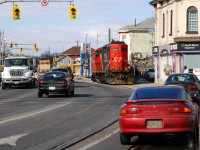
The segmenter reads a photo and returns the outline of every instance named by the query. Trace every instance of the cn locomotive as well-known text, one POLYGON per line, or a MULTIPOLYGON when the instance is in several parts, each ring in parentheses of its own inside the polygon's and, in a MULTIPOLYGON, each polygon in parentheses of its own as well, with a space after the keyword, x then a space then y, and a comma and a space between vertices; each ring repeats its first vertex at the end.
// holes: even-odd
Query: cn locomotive
POLYGON ((120 84, 133 84, 135 83, 135 79, 134 70, 128 63, 128 45, 121 41, 112 41, 112 42, 97 49, 92 52, 91 65, 91 80, 95 82, 102 83, 113 84, 111 85, 120 84))

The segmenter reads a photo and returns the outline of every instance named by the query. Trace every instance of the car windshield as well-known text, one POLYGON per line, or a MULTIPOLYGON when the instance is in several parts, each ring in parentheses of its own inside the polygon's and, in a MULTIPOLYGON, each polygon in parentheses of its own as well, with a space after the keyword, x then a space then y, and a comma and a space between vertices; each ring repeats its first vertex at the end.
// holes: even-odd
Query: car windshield
POLYGON ((56 71, 67 72, 65 73, 69 72, 68 69, 56 68, 57 69, 52 69, 52 71, 56 71))
POLYGON ((5 67, 18 66, 28 66, 28 59, 5 59, 5 67))
POLYGON ((169 76, 167 80, 166 79, 166 83, 175 82, 195 82, 195 79, 192 75, 188 74, 182 74, 180 75, 173 75, 169 76))
POLYGON ((155 72, 155 70, 153 69, 149 69, 148 72, 155 72))
POLYGON ((54 72, 52 73, 53 72, 44 74, 43 78, 46 79, 55 79, 62 78, 66 78, 66 77, 65 73, 59 72, 54 72))
POLYGON ((187 96, 185 92, 182 89, 178 88, 142 88, 137 90, 131 95, 130 100, 136 100, 140 99, 138 100, 147 99, 177 99, 186 100, 187 96))

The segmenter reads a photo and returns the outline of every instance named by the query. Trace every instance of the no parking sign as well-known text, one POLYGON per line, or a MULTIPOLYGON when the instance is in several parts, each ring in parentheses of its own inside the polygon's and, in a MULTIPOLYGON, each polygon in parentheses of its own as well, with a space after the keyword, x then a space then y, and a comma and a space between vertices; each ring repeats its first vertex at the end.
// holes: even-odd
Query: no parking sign
POLYGON ((48 6, 48 0, 41 0, 41 5, 44 6, 48 6))

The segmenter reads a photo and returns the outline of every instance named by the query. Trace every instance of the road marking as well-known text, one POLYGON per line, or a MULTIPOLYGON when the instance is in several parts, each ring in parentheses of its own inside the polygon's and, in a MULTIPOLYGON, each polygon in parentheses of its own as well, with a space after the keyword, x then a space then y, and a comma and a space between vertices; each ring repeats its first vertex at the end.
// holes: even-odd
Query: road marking
POLYGON ((60 108, 58 107, 62 107, 66 105, 69 105, 71 103, 67 103, 65 104, 64 104, 53 107, 40 111, 30 114, 21 116, 19 117, 14 117, 14 118, 1 121, 0 120, 0 124, 5 123, 12 121, 13 121, 25 118, 36 115, 42 113, 55 109, 60 108))
POLYGON ((23 136, 27 135, 27 133, 25 134, 21 134, 8 137, 0 139, 0 145, 7 144, 11 145, 12 146, 16 146, 16 143, 18 139, 23 137, 23 136))
POLYGON ((85 150, 101 142, 106 139, 119 132, 119 129, 114 130, 112 133, 111 133, 101 138, 100 139, 93 142, 85 146, 78 150, 85 150))

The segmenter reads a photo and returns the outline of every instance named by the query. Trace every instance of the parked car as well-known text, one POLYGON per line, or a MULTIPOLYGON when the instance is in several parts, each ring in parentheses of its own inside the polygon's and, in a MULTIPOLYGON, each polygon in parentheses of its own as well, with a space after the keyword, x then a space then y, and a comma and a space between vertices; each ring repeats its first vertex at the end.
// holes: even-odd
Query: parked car
POLYGON ((74 95, 74 82, 68 78, 66 73, 65 72, 57 71, 51 71, 53 72, 48 72, 44 74, 42 78, 38 79, 38 97, 42 97, 44 93, 45 94, 47 95, 52 94, 58 93, 60 94, 64 94, 68 97, 70 95, 74 95))
POLYGON ((155 77, 155 69, 153 68, 147 68, 145 72, 144 73, 144 79, 148 81, 154 81, 155 77))
POLYGON ((131 144, 131 140, 132 136, 137 136, 141 139, 147 136, 159 135, 166 138, 182 137, 186 137, 189 145, 193 149, 198 141, 199 125, 199 108, 190 96, 184 89, 183 87, 179 86, 168 86, 164 85, 162 86, 141 87, 135 90, 127 101, 122 106, 120 112, 119 120, 120 134, 120 140, 122 145, 127 145, 131 144))
POLYGON ((194 97, 199 100, 200 103, 200 82, 198 78, 195 74, 189 73, 178 73, 176 74, 172 74, 169 76, 168 77, 165 82, 165 85, 179 85, 184 87, 187 93, 188 92, 189 94, 193 94, 194 97))
POLYGON ((67 68, 54 68, 50 71, 59 71, 66 72, 69 78, 73 80, 74 78, 74 76, 71 68, 69 67, 65 67, 67 68))

